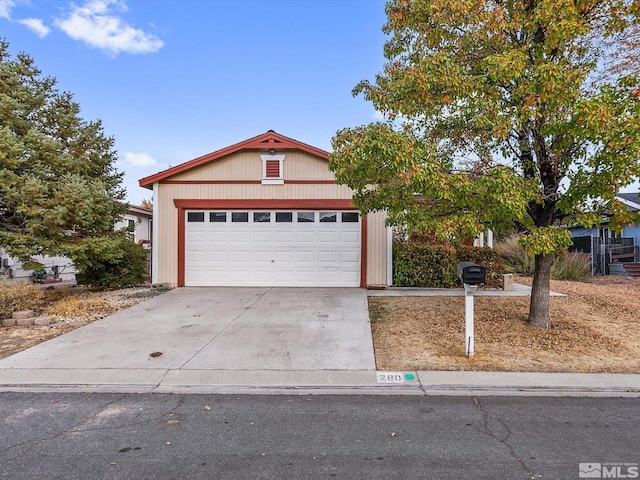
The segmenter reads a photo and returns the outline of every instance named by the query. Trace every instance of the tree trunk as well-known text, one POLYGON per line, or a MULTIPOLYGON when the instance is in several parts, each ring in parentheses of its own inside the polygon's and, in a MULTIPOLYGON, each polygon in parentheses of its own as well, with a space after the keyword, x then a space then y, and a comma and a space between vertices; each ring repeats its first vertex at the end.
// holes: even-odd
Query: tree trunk
POLYGON ((547 254, 545 255, 535 255, 535 262, 533 282, 531 296, 530 309, 528 321, 532 325, 543 328, 549 328, 549 311, 550 273, 551 265, 553 261, 553 254, 547 254))

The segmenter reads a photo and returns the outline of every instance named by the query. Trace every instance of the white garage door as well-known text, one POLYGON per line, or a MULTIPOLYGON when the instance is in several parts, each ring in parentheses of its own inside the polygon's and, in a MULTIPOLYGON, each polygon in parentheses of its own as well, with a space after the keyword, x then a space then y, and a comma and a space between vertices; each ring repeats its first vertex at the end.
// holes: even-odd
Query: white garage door
POLYGON ((360 285, 360 239, 361 235, 360 218, 357 212, 339 211, 232 211, 188 210, 186 214, 185 241, 185 286, 335 286, 356 287, 360 285))

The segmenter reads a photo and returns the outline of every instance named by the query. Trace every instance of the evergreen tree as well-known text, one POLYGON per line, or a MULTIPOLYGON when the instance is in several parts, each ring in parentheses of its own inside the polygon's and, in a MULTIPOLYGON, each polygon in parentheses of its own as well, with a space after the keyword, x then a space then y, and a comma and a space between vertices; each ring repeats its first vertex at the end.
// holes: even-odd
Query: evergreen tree
POLYGON ((29 55, 21 53, 12 58, 7 41, 0 41, 0 247, 32 268, 37 266, 31 259, 35 254, 69 256, 79 270, 98 264, 116 253, 124 237, 113 230, 116 222, 126 210, 125 191, 122 185, 122 174, 115 169, 116 155, 113 138, 105 136, 101 121, 87 122, 80 117, 80 108, 70 93, 57 91, 55 78, 43 76, 29 55))

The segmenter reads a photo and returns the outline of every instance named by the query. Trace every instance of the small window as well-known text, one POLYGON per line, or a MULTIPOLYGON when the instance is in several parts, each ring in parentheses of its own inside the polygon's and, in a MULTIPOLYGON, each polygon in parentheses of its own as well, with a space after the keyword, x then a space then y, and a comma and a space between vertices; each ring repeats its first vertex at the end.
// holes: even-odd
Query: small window
POLYGON ((227 221, 227 216, 226 212, 210 212, 210 222, 215 223, 222 223, 227 221))
POLYGON ((359 218, 359 216, 357 212, 342 212, 341 216, 342 218, 342 222, 345 223, 357 223, 359 218))
POLYGON ((297 215, 297 219, 298 223, 313 222, 315 221, 315 212, 298 212, 297 215))
POLYGON ((254 212, 253 215, 253 222, 256 223, 266 223, 270 222, 271 217, 270 212, 254 212))
POLYGON ((128 221, 127 227, 127 231, 130 232, 134 232, 135 230, 135 221, 130 219, 128 221))
POLYGON ((205 220, 205 213, 203 212, 188 212, 187 215, 187 221, 190 222, 204 222, 205 220))
POLYGON ((248 212, 232 212, 232 222, 248 222, 248 216, 249 218, 248 212))
POLYGON ((330 222, 335 223, 337 220, 337 213, 335 212, 320 212, 320 222, 330 222))
POLYGON ((292 222, 293 216, 292 212, 276 212, 276 222, 283 223, 288 222, 292 222))

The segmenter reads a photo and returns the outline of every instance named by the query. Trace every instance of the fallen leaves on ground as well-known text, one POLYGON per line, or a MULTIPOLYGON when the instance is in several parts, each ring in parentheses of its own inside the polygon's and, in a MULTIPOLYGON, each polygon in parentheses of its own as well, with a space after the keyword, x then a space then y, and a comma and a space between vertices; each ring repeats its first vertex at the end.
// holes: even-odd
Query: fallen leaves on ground
MULTIPOLYGON (((617 277, 602 277, 588 283, 552 281, 551 289, 568 296, 551 298, 551 323, 549 329, 541 329, 528 324, 529 297, 475 297, 475 355, 469 358, 465 357, 464 328, 464 297, 373 297, 369 299, 377 367, 381 370, 473 370, 496 371, 569 372, 599 372, 640 373, 640 329, 637 317, 640 280, 617 277)), ((521 283, 530 283, 530 279, 517 279, 521 283)))

